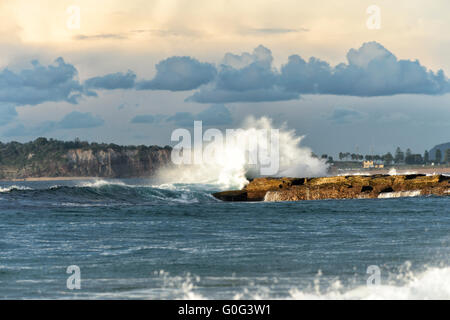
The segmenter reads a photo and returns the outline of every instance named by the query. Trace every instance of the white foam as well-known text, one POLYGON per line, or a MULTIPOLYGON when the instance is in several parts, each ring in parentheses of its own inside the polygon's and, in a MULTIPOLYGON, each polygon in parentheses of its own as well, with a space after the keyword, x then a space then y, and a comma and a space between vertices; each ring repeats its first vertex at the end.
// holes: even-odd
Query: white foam
POLYGON ((395 168, 393 168, 389 170, 388 174, 392 176, 401 175, 408 175, 417 174, 417 172, 415 171, 407 171, 399 173, 397 171, 395 168))
MULTIPOLYGON (((215 151, 214 163, 207 163, 192 165, 179 166, 175 168, 166 168, 160 171, 159 175, 162 182, 177 183, 215 184, 224 188, 241 188, 248 183, 246 176, 249 170, 253 171, 255 176, 259 175, 259 165, 248 166, 247 155, 255 153, 256 145, 253 150, 248 150, 248 145, 242 141, 250 141, 253 137, 258 137, 257 151, 266 150, 270 143, 267 136, 262 135, 263 130, 270 132, 274 128, 271 119, 264 117, 257 119, 250 117, 245 122, 242 129, 238 130, 236 139, 227 140, 225 145, 218 143, 212 142, 212 146, 215 151)), ((327 167, 324 161, 311 156, 311 149, 299 146, 304 136, 297 136, 294 130, 290 130, 282 126, 279 130, 279 169, 275 176, 288 176, 297 177, 320 176, 326 175, 327 167)))
POLYGON ((339 176, 370 176, 373 174, 366 172, 344 172, 346 173, 341 173, 337 175, 339 176))
POLYGON ((83 182, 77 185, 79 187, 88 187, 97 188, 109 185, 128 186, 130 186, 121 181, 115 180, 107 180, 99 179, 99 180, 83 182))
POLYGON ((408 197, 413 197, 420 196, 421 194, 421 190, 416 190, 412 191, 406 191, 392 192, 380 193, 378 196, 379 199, 395 198, 408 197))
POLYGON ((203 291, 204 287, 201 283, 213 280, 249 282, 245 287, 218 293, 221 299, 248 300, 268 299, 313 300, 382 300, 386 299, 409 300, 424 300, 433 299, 446 300, 450 299, 450 267, 428 267, 424 271, 413 273, 405 264, 406 269, 394 276, 390 275, 390 280, 382 280, 380 285, 367 286, 365 283, 358 286, 345 287, 339 279, 335 280, 325 289, 320 288, 321 271, 312 282, 313 287, 309 286, 302 288, 294 285, 284 294, 280 294, 276 287, 280 279, 275 278, 271 279, 267 278, 255 279, 245 278, 207 277, 202 279, 188 274, 184 276, 171 276, 165 271, 154 272, 162 283, 159 290, 151 289, 141 294, 147 294, 147 298, 159 298, 164 297, 172 299, 216 299, 216 296, 206 296, 203 291), (266 282, 270 281, 273 285, 267 286, 259 286, 254 282, 257 280, 266 282))
POLYGON ((32 190, 32 189, 28 187, 20 186, 12 185, 14 186, 4 187, 0 187, 0 193, 8 193, 15 190, 32 190))
POLYGON ((392 283, 369 286, 364 285, 348 290, 342 289, 342 285, 337 281, 330 287, 331 289, 323 293, 317 292, 307 292, 297 289, 290 290, 290 298, 295 299, 314 299, 327 300, 331 299, 336 300, 378 300, 385 299, 408 300, 424 300, 433 299, 446 300, 450 299, 450 267, 442 268, 429 268, 425 271, 417 275, 409 274, 408 279, 402 285, 392 283))

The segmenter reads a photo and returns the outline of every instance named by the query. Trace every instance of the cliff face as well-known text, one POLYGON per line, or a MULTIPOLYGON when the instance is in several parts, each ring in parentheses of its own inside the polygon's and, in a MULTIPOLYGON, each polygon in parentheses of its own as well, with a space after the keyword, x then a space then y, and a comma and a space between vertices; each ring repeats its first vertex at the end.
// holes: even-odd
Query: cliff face
POLYGON ((243 189, 238 191, 230 191, 215 193, 214 196, 219 199, 225 201, 291 201, 314 200, 328 199, 383 198, 411 196, 426 195, 440 195, 438 196, 450 195, 450 177, 439 175, 430 176, 420 175, 400 175, 396 176, 382 175, 377 175, 373 176, 345 176, 314 178, 259 178, 252 181, 243 189))
POLYGON ((150 177, 155 174, 156 170, 170 164, 171 149, 168 147, 163 148, 157 147, 150 147, 142 149, 137 148, 131 149, 122 147, 119 151, 112 148, 107 148, 99 150, 82 148, 70 149, 57 155, 52 154, 47 157, 40 157, 38 160, 31 152, 26 158, 25 163, 18 165, 12 164, 0 166, 0 178, 7 179, 18 179, 36 177, 93 177, 116 178, 145 177, 150 177))

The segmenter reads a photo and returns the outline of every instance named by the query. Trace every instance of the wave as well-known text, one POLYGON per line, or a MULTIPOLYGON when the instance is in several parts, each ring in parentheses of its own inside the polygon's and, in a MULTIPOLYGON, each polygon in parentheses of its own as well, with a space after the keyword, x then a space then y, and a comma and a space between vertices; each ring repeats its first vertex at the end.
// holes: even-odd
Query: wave
POLYGON ((330 290, 322 293, 318 292, 306 292, 296 289, 290 290, 290 297, 293 299, 304 299, 363 300, 379 300, 383 299, 396 300, 426 300, 433 299, 446 300, 450 299, 450 267, 446 267, 440 268, 436 267, 432 267, 418 274, 410 273, 402 276, 403 284, 390 283, 371 286, 361 286, 346 290, 342 288, 339 280, 333 283, 330 290))
POLYGON ((13 191, 19 191, 28 190, 32 190, 32 188, 22 186, 18 186, 14 185, 15 186, 4 187, 0 187, 0 193, 9 193, 13 191))
POLYGON ((421 195, 421 190, 414 190, 412 191, 406 191, 390 192, 380 193, 378 196, 379 199, 398 198, 405 197, 416 197, 421 195))
POLYGON ((125 183, 119 180, 116 181, 112 180, 104 180, 100 179, 92 182, 82 182, 79 184, 75 186, 78 187, 87 187, 96 188, 113 185, 119 186, 130 187, 134 187, 134 185, 128 185, 125 183))
MULTIPOLYGON (((201 163, 186 165, 181 165, 171 168, 160 169, 159 177, 162 181, 187 183, 214 184, 224 189, 235 188, 239 189, 248 183, 248 178, 254 178, 264 175, 262 168, 269 166, 275 169, 276 173, 265 175, 276 176, 306 177, 327 175, 328 166, 324 161, 313 156, 310 149, 301 145, 304 136, 298 136, 294 130, 290 130, 284 125, 279 128, 275 128, 270 118, 264 117, 257 119, 250 117, 244 121, 242 128, 236 131, 234 136, 216 140, 205 145, 201 163), (277 139, 271 136, 272 132, 277 132, 277 139)), ((183 149, 183 153, 191 154, 191 159, 194 152, 183 149)))
POLYGON ((188 274, 184 276, 171 276, 163 270, 155 273, 155 277, 160 278, 161 286, 158 290, 141 291, 141 298, 195 299, 223 299, 246 300, 258 300, 262 299, 271 300, 277 299, 294 300, 422 300, 434 299, 441 300, 450 300, 450 267, 428 267, 422 272, 414 272, 407 270, 396 276, 391 275, 392 279, 383 284, 369 286, 365 284, 357 286, 352 285, 344 286, 340 280, 331 281, 324 289, 320 287, 322 273, 316 276, 307 287, 301 288, 292 284, 292 280, 288 281, 290 285, 286 288, 281 285, 282 279, 275 278, 271 279, 267 278, 261 279, 231 277, 227 278, 214 278, 208 277, 202 278, 188 274), (241 285, 222 292, 218 292, 211 296, 208 283, 218 281, 222 282, 230 281, 234 283, 241 283, 241 285), (284 289, 285 293, 280 293, 280 287, 284 289), (267 282, 273 282, 273 285, 267 286, 267 282), (264 286, 256 284, 263 281, 264 286))
POLYGON ((207 190, 211 188, 210 186, 192 186, 184 184, 164 184, 160 185, 128 184, 119 180, 102 180, 100 179, 95 181, 79 182, 75 185, 55 185, 43 188, 33 188, 26 186, 15 186, 0 187, 0 193, 10 197, 43 200, 47 200, 57 205, 65 207, 80 207, 99 206, 114 203, 148 204, 155 203, 178 203, 191 204, 195 203, 216 201, 207 190))

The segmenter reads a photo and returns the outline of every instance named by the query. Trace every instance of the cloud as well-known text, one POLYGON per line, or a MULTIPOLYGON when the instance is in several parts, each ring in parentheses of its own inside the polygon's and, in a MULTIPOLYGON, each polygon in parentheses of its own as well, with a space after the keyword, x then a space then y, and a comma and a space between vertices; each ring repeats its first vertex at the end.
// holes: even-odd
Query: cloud
POLYGON ((319 88, 330 85, 331 82, 330 77, 332 73, 332 69, 328 63, 313 57, 307 62, 297 55, 293 55, 288 58, 288 63, 282 66, 279 78, 279 85, 289 92, 296 92, 304 94, 318 93, 319 88))
POLYGON ((225 106, 220 104, 216 104, 211 106, 200 113, 194 114, 187 112, 179 112, 174 115, 167 118, 166 121, 169 122, 174 122, 178 126, 192 126, 194 121, 202 121, 204 126, 219 126, 231 124, 233 121, 230 111, 225 106))
POLYGON ((224 58, 215 81, 213 84, 203 87, 185 100, 202 103, 219 103, 276 101, 299 99, 299 94, 295 92, 288 92, 283 88, 278 85, 279 74, 272 66, 273 59, 271 51, 263 46, 259 46, 251 53, 244 53, 237 55, 227 53, 224 58))
POLYGON ((232 117, 230 111, 225 106, 220 104, 216 104, 211 106, 205 110, 199 113, 195 117, 195 119, 203 121, 205 125, 213 126, 214 125, 220 126, 221 125, 226 125, 232 123, 232 117))
POLYGON ((98 127, 103 125, 104 121, 101 117, 92 115, 91 113, 85 113, 74 111, 65 116, 57 123, 57 127, 63 129, 81 129, 98 127))
POLYGON ((350 49, 347 55, 347 63, 342 63, 334 67, 327 62, 312 56, 307 62, 298 55, 290 56, 287 63, 278 71, 272 65, 273 58, 270 50, 262 46, 257 47, 252 53, 245 53, 238 55, 227 53, 224 58, 214 82, 202 87, 186 100, 201 103, 256 102, 267 101, 279 101, 297 99, 303 94, 322 94, 343 95, 364 97, 387 96, 401 94, 417 94, 436 95, 450 92, 450 83, 442 70, 435 72, 428 70, 417 60, 400 60, 393 54, 377 42, 369 42, 364 44, 358 49, 350 49))
POLYGON ((145 115, 138 115, 133 118, 130 122, 136 124, 150 124, 155 122, 155 117, 152 115, 148 115, 149 114, 145 115))
POLYGON ((269 89, 273 87, 277 80, 277 74, 272 68, 273 57, 271 51, 263 46, 258 46, 252 54, 245 53, 240 56, 228 54, 225 57, 216 81, 216 86, 218 89, 234 91, 244 91, 262 89, 269 89))
POLYGON ((91 113, 85 113, 74 111, 64 116, 60 121, 47 121, 43 122, 36 126, 32 127, 25 127, 21 122, 15 126, 4 131, 3 134, 6 137, 35 136, 43 135, 49 132, 60 129, 64 130, 69 129, 85 129, 98 127, 103 125, 104 121, 101 117, 92 115, 91 113))
POLYGON ((7 137, 11 137, 34 136, 39 136, 44 135, 49 132, 54 130, 57 129, 57 122, 51 121, 46 121, 34 127, 26 127, 21 123, 20 123, 13 127, 8 129, 7 130, 3 132, 3 136, 7 137))
POLYGON ((298 29, 280 28, 251 28, 247 29, 244 29, 240 31, 244 33, 255 34, 260 34, 269 35, 294 33, 303 32, 308 32, 309 30, 310 29, 302 28, 298 29))
POLYGON ((156 66, 157 73, 153 80, 139 81, 135 87, 139 90, 159 90, 180 91, 184 91, 196 89, 202 85, 210 82, 216 77, 216 69, 212 64, 206 63, 202 63, 195 59, 188 57, 171 57, 160 62, 156 66))
POLYGON ((269 69, 273 61, 272 53, 269 49, 261 45, 260 45, 254 49, 252 53, 245 52, 240 55, 238 55, 231 53, 226 53, 222 61, 222 65, 231 67, 237 69, 241 69, 254 63, 265 67, 269 69))
POLYGON ((288 92, 278 87, 274 87, 269 89, 262 89, 243 91, 220 90, 213 88, 207 88, 201 89, 186 99, 186 102, 209 103, 223 103, 246 102, 269 102, 293 100, 298 99, 300 95, 295 92, 288 92))
POLYGON ((32 135, 30 129, 26 130, 28 129, 22 124, 19 124, 15 126, 4 131, 2 135, 5 137, 16 137, 32 135))
POLYGON ((346 108, 341 108, 339 107, 334 109, 332 113, 329 117, 328 119, 335 123, 339 124, 348 123, 354 121, 359 120, 363 118, 363 114, 360 112, 352 109, 346 108))
POLYGON ((32 106, 47 102, 58 102, 63 101, 76 105, 82 96, 96 96, 95 92, 88 90, 81 85, 78 79, 78 71, 74 66, 65 62, 62 58, 58 58, 52 65, 44 66, 35 60, 31 62, 32 67, 15 72, 6 68, 0 71, 0 125, 4 125, 12 121, 17 115, 15 108, 18 106, 32 105, 32 106))
POLYGON ((32 61, 32 68, 22 70, 16 73, 7 69, 0 71, 0 103, 8 103, 16 105, 35 105, 49 101, 64 101, 75 104, 77 103, 79 98, 84 94, 89 95, 93 95, 94 93, 85 91, 83 87, 78 80, 78 73, 76 69, 73 65, 65 63, 62 58, 58 58, 53 65, 43 66, 37 61, 32 61))
POLYGON ((118 110, 122 110, 129 107, 134 107, 136 108, 140 106, 138 103, 131 104, 124 103, 120 104, 117 108, 118 110))
POLYGON ((163 37, 167 38, 168 37, 201 37, 204 33, 200 31, 192 29, 188 29, 185 27, 178 29, 141 29, 131 30, 130 33, 133 34, 149 34, 153 36, 163 37))
MULTIPOLYGON (((376 42, 366 42, 358 49, 352 49, 347 52, 347 62, 332 66, 327 62, 314 57, 305 60, 299 55, 290 56, 287 62, 278 69, 273 66, 272 51, 261 45, 252 51, 239 54, 226 53, 221 64, 217 67, 213 64, 201 62, 191 57, 174 56, 161 61, 156 66, 156 76, 151 80, 137 80, 136 74, 132 71, 114 73, 93 77, 81 84, 78 79, 78 70, 59 57, 52 65, 44 66, 37 61, 32 61, 32 67, 14 72, 8 69, 0 70, 0 125, 5 125, 18 116, 14 108, 20 106, 62 101, 75 104, 84 96, 98 96, 94 90, 136 89, 141 90, 194 91, 185 101, 207 104, 217 104, 241 102, 273 102, 299 99, 302 94, 318 94, 341 95, 364 97, 387 96, 402 94, 440 95, 450 92, 450 82, 441 69, 436 72, 429 70, 418 61, 398 59, 394 54, 376 42)), ((181 113, 180 118, 188 119, 190 113, 181 113)))
POLYGON ((120 40, 127 39, 127 36, 122 34, 98 34, 88 35, 84 35, 80 34, 82 35, 77 35, 73 37, 76 40, 103 40, 107 39, 114 40, 120 40))
POLYGON ((400 112, 393 112, 391 113, 387 113, 379 115, 378 114, 375 120, 376 121, 382 123, 401 123, 399 122, 406 123, 411 123, 413 119, 408 115, 404 113, 400 112))
POLYGON ((177 112, 175 115, 171 116, 166 119, 167 122, 174 122, 175 125, 180 126, 193 126, 194 116, 192 113, 186 112, 177 112))
POLYGON ((286 90, 301 93, 309 93, 343 95, 366 97, 381 96, 387 96, 399 94, 424 94, 431 95, 444 94, 450 92, 450 84, 443 71, 434 72, 428 70, 417 60, 399 60, 392 53, 376 42, 364 43, 360 49, 351 49, 347 55, 347 64, 342 63, 333 68, 327 63, 315 58, 310 58, 308 62, 304 61, 301 57, 296 55, 289 57, 288 63, 281 68, 280 83, 286 90))
POLYGON ((121 89, 129 89, 135 87, 135 82, 136 76, 134 72, 129 71, 125 74, 121 72, 91 78, 85 81, 85 86, 89 88, 96 89, 104 89, 108 90, 121 89))
POLYGON ((7 124, 14 120, 17 116, 18 115, 14 105, 10 104, 1 104, 0 102, 0 126, 3 125, 7 124))

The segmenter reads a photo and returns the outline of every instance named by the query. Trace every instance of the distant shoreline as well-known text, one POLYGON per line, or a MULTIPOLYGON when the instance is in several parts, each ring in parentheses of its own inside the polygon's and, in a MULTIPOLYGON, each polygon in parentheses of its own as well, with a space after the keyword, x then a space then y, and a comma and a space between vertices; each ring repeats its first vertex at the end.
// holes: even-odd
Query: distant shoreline
POLYGON ((30 178, 10 179, 0 179, 1 182, 22 182, 20 181, 27 182, 50 181, 60 181, 81 180, 91 180, 104 179, 108 179, 110 178, 96 177, 28 177, 30 178))
POLYGON ((419 167, 415 168, 413 167, 405 168, 401 168, 389 167, 391 168, 377 169, 362 169, 364 168, 356 169, 344 169, 336 170, 334 173, 341 175, 350 174, 348 175, 357 174, 368 174, 372 175, 379 174, 390 174, 394 168, 397 175, 398 174, 414 174, 412 173, 419 174, 450 174, 450 167, 419 167))
MULTIPOLYGON (((377 169, 366 169, 362 168, 346 169, 333 170, 330 175, 364 175, 389 174, 391 173, 394 168, 397 175, 412 174, 450 174, 450 167, 435 167, 401 168, 397 168, 389 167, 391 168, 377 169)), ((30 177, 26 178, 6 179, 0 179, 0 182, 36 182, 55 181, 86 180, 113 179, 126 179, 124 178, 96 177, 90 177, 77 176, 73 177, 30 177)))

